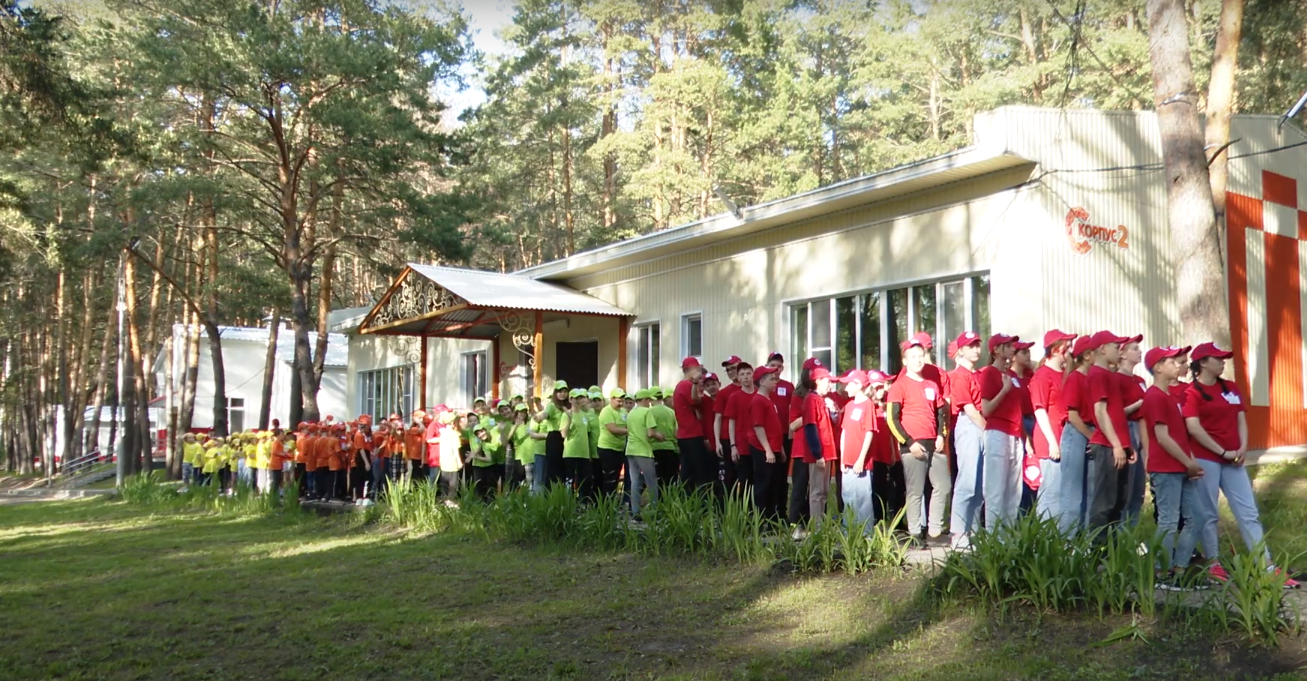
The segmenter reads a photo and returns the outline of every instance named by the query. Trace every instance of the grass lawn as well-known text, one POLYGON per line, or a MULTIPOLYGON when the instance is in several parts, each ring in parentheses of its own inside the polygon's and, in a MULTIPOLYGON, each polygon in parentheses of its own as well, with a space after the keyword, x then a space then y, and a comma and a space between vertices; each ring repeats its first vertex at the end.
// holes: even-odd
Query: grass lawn
MULTIPOLYGON (((255 517, 150 511, 120 502, 89 500, 0 505, 0 678, 11 679, 646 679, 1159 679, 1300 678, 1307 664, 1307 641, 1288 637, 1276 649, 1248 648, 1227 635, 1176 632, 1166 623, 1141 623, 1145 639, 1098 645, 1131 619, 1015 612, 1004 617, 958 605, 937 606, 922 596, 922 578, 911 575, 796 577, 762 568, 615 554, 575 554, 398 531, 383 525, 361 525, 362 517, 255 517)), ((1257 472, 1263 507, 1277 547, 1306 548, 1307 484, 1303 466, 1268 467, 1257 472)))

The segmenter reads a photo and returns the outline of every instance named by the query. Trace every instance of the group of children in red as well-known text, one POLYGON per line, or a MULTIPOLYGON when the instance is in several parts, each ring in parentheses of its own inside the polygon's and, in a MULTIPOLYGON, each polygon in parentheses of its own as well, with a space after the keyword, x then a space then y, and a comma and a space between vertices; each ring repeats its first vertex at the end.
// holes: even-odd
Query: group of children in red
MULTIPOLYGON (((1062 533, 1105 532, 1117 525, 1138 523, 1149 486, 1165 553, 1166 584, 1175 588, 1207 579, 1223 580, 1229 577, 1215 559, 1184 575, 1199 543, 1209 558, 1217 557, 1218 497, 1224 493, 1248 550, 1261 552, 1274 571, 1244 460, 1249 440, 1243 399, 1235 385, 1221 378, 1231 354, 1208 342, 1194 347, 1155 347, 1143 353, 1140 336, 1126 337, 1103 331, 1085 336, 1054 330, 1043 335, 1043 358, 1035 366, 1030 355, 1034 344, 1000 333, 984 341, 972 331, 961 334, 946 350, 957 366, 946 373, 931 362, 932 339, 922 332, 901 343, 903 370, 892 379, 880 371, 849 370, 834 378, 816 358, 804 362, 797 387, 779 379, 780 355, 756 369, 734 356, 722 364, 732 383, 696 406, 716 411, 714 435, 726 478, 751 483, 758 511, 775 518, 782 504, 787 455, 792 456, 789 520, 823 514, 830 479, 836 480, 846 513, 860 522, 894 513, 900 500, 913 542, 966 550, 976 529, 1001 530, 1027 508, 1055 521, 1062 533), (983 344, 990 362, 979 365, 983 344), (834 381, 845 386, 843 394, 831 389, 834 381)), ((698 384, 698 361, 685 360, 686 383, 698 384)), ((1286 588, 1299 585, 1286 575, 1286 588)))

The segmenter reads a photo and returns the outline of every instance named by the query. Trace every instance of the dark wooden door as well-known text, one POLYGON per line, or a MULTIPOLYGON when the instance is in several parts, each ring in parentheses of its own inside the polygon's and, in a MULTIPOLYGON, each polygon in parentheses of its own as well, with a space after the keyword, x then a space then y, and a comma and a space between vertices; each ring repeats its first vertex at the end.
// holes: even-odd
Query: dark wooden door
POLYGON ((571 388, 587 388, 598 383, 598 362, 599 350, 597 340, 587 342, 560 342, 556 344, 556 368, 558 379, 566 381, 571 388))

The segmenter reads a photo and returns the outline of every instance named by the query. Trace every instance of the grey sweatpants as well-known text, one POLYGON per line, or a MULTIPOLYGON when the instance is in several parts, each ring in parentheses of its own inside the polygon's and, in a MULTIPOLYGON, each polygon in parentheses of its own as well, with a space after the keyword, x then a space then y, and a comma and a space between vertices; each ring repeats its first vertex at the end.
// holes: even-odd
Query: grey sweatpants
POLYGON ((639 518, 641 510, 641 497, 643 489, 646 485, 650 492, 650 506, 657 503, 659 491, 656 470, 656 461, 653 457, 633 456, 627 456, 627 474, 631 482, 631 494, 630 498, 632 518, 639 518))
POLYGON ((938 536, 944 532, 947 506, 952 489, 951 475, 947 456, 942 452, 934 452, 934 441, 918 441, 927 452, 924 460, 918 459, 912 454, 909 447, 900 447, 906 488, 906 516, 909 533, 918 534, 927 524, 930 536, 938 536), (923 523, 921 516, 922 500, 927 479, 932 487, 927 520, 923 523))

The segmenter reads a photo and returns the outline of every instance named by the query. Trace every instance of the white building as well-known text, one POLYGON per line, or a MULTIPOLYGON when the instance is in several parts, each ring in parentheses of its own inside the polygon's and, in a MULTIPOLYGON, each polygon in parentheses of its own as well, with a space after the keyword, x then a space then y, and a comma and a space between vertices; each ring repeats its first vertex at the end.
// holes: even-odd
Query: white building
MULTIPOLYGON (((224 360, 228 423, 230 433, 256 427, 261 406, 266 356, 270 332, 267 328, 225 327, 220 327, 224 360)), ((320 413, 342 419, 346 413, 345 402, 347 339, 345 335, 332 333, 328 338, 328 347, 318 399, 320 413)), ((278 333, 271 402, 270 419, 277 419, 284 428, 289 425, 294 334, 287 324, 278 333)), ((198 375, 192 429, 210 429, 213 424, 214 383, 207 334, 200 328, 198 375)), ((172 406, 180 407, 187 330, 184 324, 174 324, 172 339, 173 365, 172 406)), ((153 367, 160 393, 168 404, 168 366, 165 350, 161 348, 153 367)), ((316 333, 310 332, 310 345, 316 344, 316 333)))

